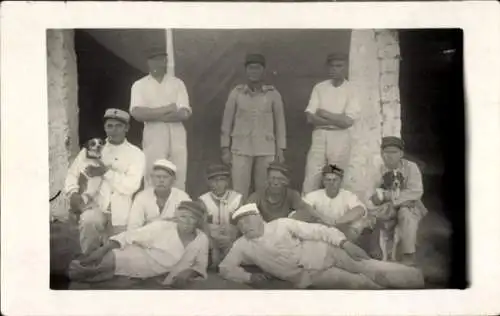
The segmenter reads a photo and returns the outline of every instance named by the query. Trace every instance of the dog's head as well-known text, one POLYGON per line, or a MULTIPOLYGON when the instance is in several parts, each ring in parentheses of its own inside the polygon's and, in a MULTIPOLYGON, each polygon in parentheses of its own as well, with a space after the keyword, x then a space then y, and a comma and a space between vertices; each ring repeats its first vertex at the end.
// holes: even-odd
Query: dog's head
POLYGON ((101 152, 104 145, 104 140, 103 140, 99 138, 92 138, 85 143, 84 147, 86 148, 87 156, 89 158, 97 159, 101 157, 101 152))
POLYGON ((394 170, 390 171, 389 171, 384 174, 383 179, 382 188, 386 190, 397 190, 401 189, 404 181, 404 179, 403 175, 400 171, 394 170))

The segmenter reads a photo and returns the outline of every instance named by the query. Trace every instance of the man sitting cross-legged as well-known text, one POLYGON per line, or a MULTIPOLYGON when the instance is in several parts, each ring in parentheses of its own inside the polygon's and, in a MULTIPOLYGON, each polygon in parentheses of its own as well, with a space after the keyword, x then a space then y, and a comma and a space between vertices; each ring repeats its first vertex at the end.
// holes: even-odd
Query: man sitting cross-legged
POLYGON ((344 172, 343 170, 334 165, 327 165, 322 169, 324 189, 317 190, 309 193, 304 197, 304 201, 312 207, 315 212, 310 212, 307 208, 303 208, 291 215, 290 217, 295 219, 312 223, 320 223, 329 226, 335 227, 340 230, 352 241, 357 241, 363 230, 371 225, 370 219, 367 215, 366 208, 355 194, 347 190, 341 188, 344 172))
POLYGON ((235 243, 219 267, 220 273, 224 278, 238 282, 250 284, 255 287, 259 287, 271 276, 290 282, 296 288, 306 288, 311 286, 319 288, 364 289, 399 288, 418 288, 423 286, 423 278, 421 273, 418 269, 395 263, 384 262, 370 259, 366 253, 360 248, 346 239, 345 235, 335 228, 330 228, 320 224, 307 223, 287 218, 282 218, 266 223, 260 215, 256 205, 252 203, 243 206, 233 213, 233 218, 243 235, 235 243), (249 273, 240 266, 246 264, 256 265, 266 273, 249 273))
POLYGON ((206 270, 208 262, 209 240, 205 233, 196 228, 206 216, 206 211, 201 203, 189 201, 182 201, 178 207, 173 220, 158 220, 137 229, 124 232, 114 236, 103 246, 84 258, 72 261, 69 267, 68 275, 72 281, 97 282, 111 279, 115 276, 124 276, 143 279, 168 273, 163 284, 175 287, 185 287, 189 281, 199 278, 207 278, 206 270))

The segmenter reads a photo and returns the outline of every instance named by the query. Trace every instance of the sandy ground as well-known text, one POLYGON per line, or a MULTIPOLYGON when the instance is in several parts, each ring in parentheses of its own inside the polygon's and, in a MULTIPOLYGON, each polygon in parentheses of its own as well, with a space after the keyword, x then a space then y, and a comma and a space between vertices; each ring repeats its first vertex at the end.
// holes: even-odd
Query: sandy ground
MULTIPOLYGON (((448 276, 449 268, 448 259, 451 229, 446 219, 437 212, 431 212, 422 220, 419 230, 417 257, 417 262, 424 274, 427 288, 445 288, 448 276)), ((72 257, 76 255, 79 249, 77 232, 76 228, 64 223, 57 222, 51 224, 51 236, 50 240, 51 254, 51 289, 82 289, 91 288, 86 284, 70 284, 64 275, 66 269, 72 257)), ((92 285, 93 289, 115 288, 120 289, 160 289, 159 278, 143 281, 133 280, 126 278, 118 278, 110 282, 92 285)), ((206 282, 193 284, 192 289, 243 289, 247 287, 224 280, 218 277, 215 272, 211 272, 206 282)), ((276 280, 267 284, 265 288, 272 289, 284 289, 290 287, 284 282, 276 280)))

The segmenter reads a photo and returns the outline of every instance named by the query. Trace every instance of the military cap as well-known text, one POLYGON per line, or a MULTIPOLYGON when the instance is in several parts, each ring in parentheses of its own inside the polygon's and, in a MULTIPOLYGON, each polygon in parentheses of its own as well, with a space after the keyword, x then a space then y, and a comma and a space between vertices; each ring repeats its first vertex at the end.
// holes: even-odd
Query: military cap
POLYGON ((322 171, 323 176, 325 174, 332 173, 341 176, 342 178, 344 174, 344 170, 335 165, 327 164, 329 165, 324 166, 322 170, 322 171))
POLYGON ((246 66, 250 64, 261 64, 264 68, 266 65, 265 57, 261 54, 257 54, 253 53, 251 54, 247 54, 246 58, 245 59, 245 66, 246 66))
POLYGON ((166 159, 157 159, 153 164, 153 169, 157 169, 157 168, 166 170, 168 172, 176 175, 177 169, 176 165, 172 162, 166 159))
POLYGON ((183 201, 181 202, 180 202, 177 208, 178 209, 182 209, 190 211, 194 215, 199 219, 203 219, 206 214, 206 209, 202 203, 198 201, 183 201))
POLYGON ((126 111, 119 109, 114 108, 110 108, 106 110, 104 115, 104 119, 115 119, 123 122, 128 124, 130 121, 130 115, 126 111))
POLYGON ((381 148, 382 149, 383 149, 391 146, 396 147, 402 150, 404 149, 404 143, 402 139, 398 137, 392 136, 382 137, 381 148))
POLYGON ((148 59, 152 59, 153 58, 163 56, 161 57, 167 56, 166 48, 164 47, 151 47, 151 48, 147 50, 146 54, 148 59))
POLYGON ((344 53, 331 53, 327 55, 327 57, 326 62, 329 63, 332 61, 340 60, 343 61, 348 61, 348 55, 344 53))
POLYGON ((216 176, 221 176, 219 175, 228 176, 228 178, 231 174, 230 170, 228 166, 224 164, 212 164, 210 165, 209 165, 206 171, 206 175, 208 179, 212 178, 216 176))
POLYGON ((283 163, 277 162, 271 162, 268 167, 268 171, 271 170, 275 170, 279 171, 285 175, 287 177, 289 177, 290 171, 288 167, 288 166, 283 163))
POLYGON ((252 215, 256 215, 260 214, 260 213, 256 204, 254 203, 250 203, 242 206, 232 213, 232 222, 235 223, 241 218, 245 216, 252 215))

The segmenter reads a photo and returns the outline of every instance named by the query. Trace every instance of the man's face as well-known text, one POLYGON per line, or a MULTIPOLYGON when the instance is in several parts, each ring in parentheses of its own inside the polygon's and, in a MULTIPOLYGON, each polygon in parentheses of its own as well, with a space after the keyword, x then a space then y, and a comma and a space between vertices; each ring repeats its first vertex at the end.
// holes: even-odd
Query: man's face
POLYGON ((254 63, 252 64, 248 64, 246 67, 246 71, 247 79, 251 82, 258 82, 262 80, 264 72, 264 67, 260 64, 254 63))
POLYGON ((280 190, 287 186, 288 184, 288 178, 281 172, 277 170, 269 170, 268 173, 268 180, 267 178, 269 188, 272 190, 280 190))
POLYGON ((331 79, 339 80, 344 79, 345 79, 346 73, 346 61, 340 60, 333 60, 328 63, 328 73, 331 79))
POLYGON ((388 168, 397 168, 403 156, 403 151, 399 148, 395 146, 387 146, 389 147, 385 147, 382 151, 382 157, 385 164, 388 168))
POLYGON ((208 181, 210 189, 214 194, 218 196, 222 196, 227 190, 229 186, 229 179, 227 176, 223 175, 219 175, 217 176, 211 177, 208 181))
POLYGON ((105 132, 107 136, 110 143, 115 144, 119 144, 123 142, 124 141, 129 128, 128 124, 119 120, 113 119, 107 119, 105 122, 104 126, 105 132))
POLYGON ((153 185, 156 189, 164 191, 170 190, 175 180, 175 175, 172 173, 167 171, 167 170, 160 168, 153 168, 151 176, 153 185))
POLYGON ((238 228, 244 236, 248 239, 253 239, 258 238, 262 236, 264 232, 264 222, 260 215, 246 215, 238 220, 237 225, 238 228))
POLYGON ((152 75, 157 77, 161 77, 165 75, 167 71, 167 67, 168 61, 166 56, 154 56, 156 57, 149 58, 147 62, 148 66, 149 73, 152 75))
POLYGON ((193 232, 196 228, 198 224, 198 219, 191 211, 181 208, 180 208, 176 210, 175 215, 175 221, 176 221, 179 228, 181 230, 185 232, 193 232))
POLYGON ((340 175, 332 173, 327 173, 323 175, 323 184, 325 188, 325 190, 330 194, 328 195, 336 196, 338 193, 341 187, 342 182, 342 178, 340 175))

